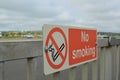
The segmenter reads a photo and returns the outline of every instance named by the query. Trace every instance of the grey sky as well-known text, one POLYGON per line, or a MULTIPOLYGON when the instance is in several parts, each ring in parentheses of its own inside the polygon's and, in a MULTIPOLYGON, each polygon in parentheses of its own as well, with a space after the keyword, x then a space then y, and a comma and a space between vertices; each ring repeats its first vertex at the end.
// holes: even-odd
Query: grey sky
POLYGON ((43 29, 41 28, 43 24, 51 24, 68 25, 73 26, 84 27, 97 28, 98 31, 116 32, 120 32, 120 4, 120 0, 0 0, 0 31, 5 30, 39 30, 43 29))

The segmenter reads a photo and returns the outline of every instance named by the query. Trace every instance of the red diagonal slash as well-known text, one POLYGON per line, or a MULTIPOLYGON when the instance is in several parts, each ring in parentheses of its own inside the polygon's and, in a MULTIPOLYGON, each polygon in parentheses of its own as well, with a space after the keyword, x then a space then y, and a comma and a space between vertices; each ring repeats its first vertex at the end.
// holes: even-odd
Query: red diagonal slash
POLYGON ((57 50, 61 58, 64 60, 65 57, 64 57, 59 48, 56 42, 52 36, 50 38, 53 44, 57 50))

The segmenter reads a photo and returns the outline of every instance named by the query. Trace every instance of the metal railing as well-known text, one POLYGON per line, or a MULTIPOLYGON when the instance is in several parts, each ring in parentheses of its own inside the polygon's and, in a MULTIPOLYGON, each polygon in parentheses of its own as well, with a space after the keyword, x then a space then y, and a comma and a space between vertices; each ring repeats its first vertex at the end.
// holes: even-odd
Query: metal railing
POLYGON ((105 38, 101 39, 98 39, 97 45, 98 47, 98 59, 94 61, 77 66, 70 69, 65 70, 52 74, 45 76, 43 70, 43 65, 42 48, 42 41, 38 40, 30 41, 14 41, 0 42, 0 80, 120 80, 120 68, 119 70, 120 64, 120 39, 110 38, 105 38))

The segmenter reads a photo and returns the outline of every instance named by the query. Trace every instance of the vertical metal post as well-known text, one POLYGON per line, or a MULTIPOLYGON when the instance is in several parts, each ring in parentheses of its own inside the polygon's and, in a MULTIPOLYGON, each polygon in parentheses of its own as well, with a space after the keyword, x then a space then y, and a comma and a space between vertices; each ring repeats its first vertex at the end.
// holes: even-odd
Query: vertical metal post
POLYGON ((105 48, 102 48, 101 51, 101 53, 99 53, 99 57, 100 61, 99 62, 100 72, 99 77, 100 79, 98 80, 105 80, 105 69, 104 71, 105 67, 105 60, 104 56, 105 52, 105 48))
POLYGON ((76 77, 75 71, 75 67, 71 68, 69 70, 69 80, 75 80, 75 75, 76 77))
POLYGON ((88 80, 88 64, 86 63, 82 65, 82 80, 88 80))
POLYGON ((120 56, 119 58, 120 54, 120 46, 117 46, 117 50, 116 57, 116 80, 119 80, 119 72, 120 68, 119 70, 120 65, 119 67, 120 61, 119 60, 120 56))
POLYGON ((35 80, 36 78, 36 73, 35 75, 36 71, 36 66, 37 68, 36 64, 37 66, 36 61, 36 59, 34 58, 28 58, 27 61, 27 80, 35 80))
POLYGON ((89 62, 88 65, 88 80, 92 80, 92 75, 93 77, 92 70, 92 62, 89 62))
POLYGON ((0 63, 0 80, 5 80, 5 79, 4 76, 5 78, 4 71, 4 61, 3 61, 1 62, 0 63))
POLYGON ((117 51, 116 46, 112 46, 110 50, 111 50, 112 56, 112 80, 116 80, 116 60, 115 62, 116 57, 115 59, 116 56, 115 56, 117 52, 116 49, 117 51))
POLYGON ((97 67, 98 61, 96 61, 98 60, 92 62, 92 80, 98 80, 98 65, 97 67))
POLYGON ((60 72, 55 72, 57 73, 53 73, 53 80, 59 80, 60 72))
POLYGON ((105 48, 105 54, 104 55, 105 61, 104 65, 105 64, 104 70, 105 76, 104 75, 105 79, 106 80, 112 80, 112 55, 110 49, 109 51, 110 46, 109 48, 105 48))
MULTIPOLYGON (((119 54, 118 52, 119 56, 119 66, 120 68, 120 44, 119 47, 119 54)), ((118 78, 118 80, 120 80, 120 70, 119 68, 118 78)))

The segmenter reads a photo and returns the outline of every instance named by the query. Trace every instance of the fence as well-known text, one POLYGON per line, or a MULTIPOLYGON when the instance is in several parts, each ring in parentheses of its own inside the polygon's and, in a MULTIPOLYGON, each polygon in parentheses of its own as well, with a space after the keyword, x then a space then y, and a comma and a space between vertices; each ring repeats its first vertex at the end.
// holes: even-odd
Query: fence
POLYGON ((98 59, 95 61, 74 67, 70 69, 65 70, 52 74, 45 76, 43 72, 43 66, 42 47, 42 41, 38 40, 30 41, 6 41, 8 42, 2 41, 0 43, 0 80, 120 80, 120 68, 119 70, 120 64, 120 40, 118 39, 110 38, 112 39, 105 38, 103 39, 98 39, 98 44, 97 42, 98 48, 98 59))

